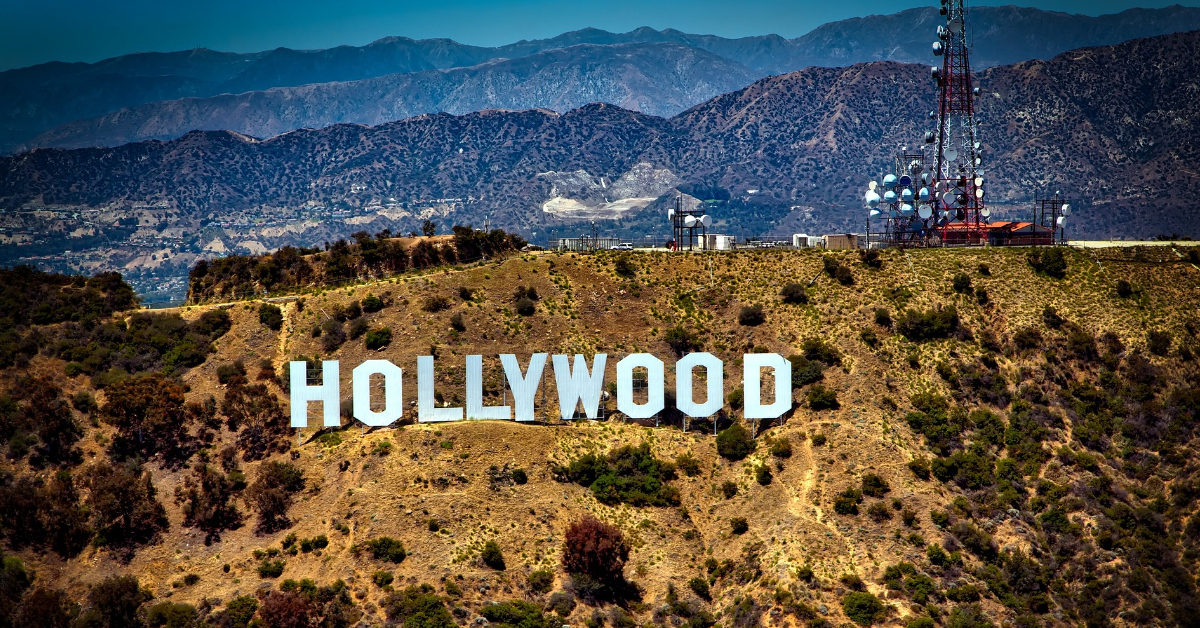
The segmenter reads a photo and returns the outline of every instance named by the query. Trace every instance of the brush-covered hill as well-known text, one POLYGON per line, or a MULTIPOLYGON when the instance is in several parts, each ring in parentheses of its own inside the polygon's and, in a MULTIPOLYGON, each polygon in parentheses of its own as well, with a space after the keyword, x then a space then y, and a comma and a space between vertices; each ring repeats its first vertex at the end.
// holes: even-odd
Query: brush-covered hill
MULTIPOLYGON (((861 196, 869 179, 894 168, 894 151, 921 140, 937 98, 926 66, 877 62, 841 68, 813 68, 762 80, 665 119, 599 103, 562 113, 534 110, 425 115, 372 127, 342 125, 293 132, 261 140, 226 131, 194 132, 169 142, 148 141, 101 149, 42 149, 0 159, 0 207, 7 209, 50 207, 96 210, 143 208, 141 241, 178 226, 189 237, 206 224, 223 224, 231 242, 247 241, 267 250, 305 242, 305 231, 342 223, 346 234, 362 229, 414 230, 427 218, 446 224, 479 222, 484 215, 502 229, 575 235, 579 222, 599 218, 606 229, 637 237, 662 232, 662 208, 651 202, 681 188, 708 202, 719 228, 761 234, 794 222, 798 232, 862 231, 861 196), (317 211, 354 210, 349 219, 317 211)), ((1195 234, 1198 217, 1191 200, 1200 195, 1200 179, 1194 171, 1199 102, 1190 95, 1200 70, 1200 30, 1067 53, 1051 59, 989 69, 980 76, 979 114, 989 198, 994 206, 1023 219, 1034 196, 1060 190, 1080 208, 1069 233, 1072 238, 1147 238, 1166 233, 1195 234)), ((34 214, 10 215, 6 226, 15 231, 104 229, 101 220, 81 225, 62 215, 42 225, 34 214)))
MULTIPOLYGON (((933 5, 888 15, 874 15, 828 23, 792 40, 775 34, 732 38, 642 27, 621 34, 588 27, 553 37, 493 47, 470 46, 447 39, 414 40, 404 37, 386 37, 366 45, 307 50, 285 48, 242 54, 203 49, 129 54, 92 63, 51 63, 0 72, 0 90, 8 96, 0 105, 0 152, 16 152, 38 146, 114 145, 129 140, 135 122, 141 137, 172 137, 222 121, 227 129, 260 136, 313 125, 316 120, 359 124, 390 110, 396 116, 459 110, 454 107, 496 99, 478 75, 489 71, 486 65, 468 72, 428 73, 469 67, 503 59, 514 60, 581 45, 605 47, 641 45, 651 76, 663 76, 672 68, 678 73, 671 83, 700 84, 722 70, 718 83, 738 83, 731 90, 768 75, 791 72, 811 66, 839 67, 871 61, 928 62, 934 27, 942 19, 933 5), (442 88, 459 93, 446 103, 424 98, 389 104, 396 91, 379 88, 379 81, 334 85, 415 72, 424 76, 391 76, 384 86, 439 77, 442 88), (720 63, 677 64, 671 46, 686 46, 699 56, 721 56, 720 63), (190 125, 172 120, 184 113, 192 115, 190 125), (303 90, 271 90, 310 85, 303 90), (347 97, 361 106, 345 107, 347 97), (314 109, 303 116, 302 103, 314 109), (246 112, 230 111, 235 103, 246 112)), ((1132 9, 1115 14, 1091 16, 1012 6, 972 8, 973 67, 980 69, 1034 59, 1047 59, 1074 48, 1103 45, 1200 28, 1200 9, 1175 5, 1157 9, 1132 9)), ((589 93, 616 104, 658 115, 676 105, 652 82, 627 83, 629 98, 607 100, 611 90, 589 90, 590 84, 607 82, 613 72, 610 64, 596 63, 593 55, 571 59, 571 71, 582 77, 578 84, 548 89, 546 74, 515 63, 506 77, 517 85, 527 108, 555 108, 558 101, 586 102, 589 93)), ((672 114, 709 97, 701 92, 672 94, 683 103, 672 114)))
MULTIPOLYGON (((1200 402, 1196 253, 1187 247, 1095 251, 991 249, 880 251, 879 255, 770 251, 706 255, 525 255, 381 275, 366 282, 327 289, 316 274, 282 302, 236 301, 154 312, 113 312, 126 299, 118 284, 5 275, 5 286, 40 281, 55 288, 5 292, 6 311, 45 313, 6 320, 9 365, 0 376, 6 460, 0 466, 0 520, 6 556, 0 610, 18 626, 45 625, 81 611, 89 625, 244 625, 256 612, 260 625, 557 626, 796 626, 1195 625, 1200 530, 1196 427, 1200 402), (480 422, 413 424, 416 357, 436 355, 439 402, 462 405, 465 355, 483 355, 485 403, 505 399, 499 353, 608 353, 607 382, 618 358, 649 352, 668 363, 696 349, 722 358, 726 404, 716 420, 629 422, 608 397, 603 421, 560 421, 551 376, 537 402, 538 423, 480 422), (363 429, 347 418, 335 429, 287 427, 287 361, 340 359, 343 399, 350 399, 349 369, 378 357, 404 368, 405 417, 391 428, 363 429), (793 360, 792 410, 781 419, 753 426, 740 416, 741 358, 750 352, 776 352, 793 360), (43 302, 92 304, 77 316, 43 302)), ((277 272, 283 261, 268 255, 236 272, 277 272)), ((312 267, 328 272, 330 258, 307 253, 312 267)))

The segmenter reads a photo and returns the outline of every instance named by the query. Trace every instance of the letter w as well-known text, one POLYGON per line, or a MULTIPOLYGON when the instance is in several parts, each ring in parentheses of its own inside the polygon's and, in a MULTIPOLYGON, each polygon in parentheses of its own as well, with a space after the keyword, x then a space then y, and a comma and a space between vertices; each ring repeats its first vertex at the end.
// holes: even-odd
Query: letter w
POLYGON ((607 354, 596 354, 590 374, 585 356, 577 354, 574 358, 574 367, 570 368, 567 355, 553 355, 553 362, 556 385, 558 392, 561 417, 564 421, 573 419, 577 405, 582 402, 587 419, 598 419, 598 408, 603 386, 604 373, 607 354))

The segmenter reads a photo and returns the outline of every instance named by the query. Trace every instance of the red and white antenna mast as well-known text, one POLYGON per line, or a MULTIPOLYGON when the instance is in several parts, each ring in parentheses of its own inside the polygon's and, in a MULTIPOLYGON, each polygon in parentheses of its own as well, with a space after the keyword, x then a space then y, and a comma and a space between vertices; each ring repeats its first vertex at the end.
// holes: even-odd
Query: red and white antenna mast
POLYGON ((984 227, 990 214, 985 206, 983 189, 981 146, 976 118, 975 100, 978 90, 973 84, 968 55, 964 0, 941 0, 940 12, 946 19, 946 24, 937 28, 938 41, 933 44, 933 54, 943 57, 941 67, 931 66, 931 74, 939 89, 939 109, 930 116, 937 118, 937 131, 926 133, 926 141, 937 153, 925 162, 933 166, 933 201, 938 210, 936 217, 943 243, 976 244, 985 242, 984 227))

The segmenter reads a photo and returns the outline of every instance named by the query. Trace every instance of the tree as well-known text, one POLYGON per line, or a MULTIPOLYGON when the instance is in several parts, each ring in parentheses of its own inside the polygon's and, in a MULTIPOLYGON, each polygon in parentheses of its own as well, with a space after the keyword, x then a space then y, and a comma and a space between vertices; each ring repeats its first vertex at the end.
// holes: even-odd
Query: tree
POLYGON ((268 303, 261 303, 258 310, 260 323, 272 330, 277 331, 281 329, 283 321, 282 311, 278 306, 268 303))
POLYGON ((865 592, 852 592, 843 599, 843 610, 847 617, 861 626, 869 626, 881 620, 884 614, 885 608, 882 602, 873 594, 865 592))
POLYGON ((233 385, 227 391, 220 408, 230 430, 237 433, 237 444, 242 451, 244 460, 258 460, 276 452, 286 452, 291 446, 291 430, 277 398, 265 384, 233 385))
POLYGON ((183 501, 184 525, 198 528, 206 533, 205 544, 220 540, 220 531, 239 528, 244 516, 230 501, 235 493, 232 482, 222 473, 207 465, 195 465, 193 469, 193 473, 185 479, 184 484, 176 489, 177 500, 183 501))
POLYGON ((25 567, 23 563, 19 558, 12 556, 4 556, 0 553, 0 625, 4 625, 5 619, 12 616, 13 610, 21 599, 24 593, 32 584, 33 576, 25 567))
POLYGON ((144 625, 137 612, 141 605, 153 598, 149 591, 141 587, 136 575, 110 577, 94 586, 87 596, 91 607, 81 618, 81 624, 87 626, 100 626, 106 628, 130 628, 144 625))
POLYGON ((517 313, 523 316, 530 316, 534 314, 536 309, 534 301, 527 297, 521 297, 516 303, 515 308, 517 313))
POLYGON ((437 229, 437 225, 431 220, 427 219, 423 221, 421 229, 424 236, 429 237, 436 235, 437 229))
POLYGON ((185 410, 184 387, 175 381, 160 374, 152 374, 127 379, 111 385, 106 392, 106 402, 100 409, 100 419, 118 429, 118 435, 113 444, 114 450, 121 456, 139 455, 146 458, 161 452, 170 462, 179 463, 189 455, 187 443, 188 416, 185 410))
POLYGON ((784 286, 780 293, 783 302, 787 304, 804 304, 808 303, 808 296, 803 285, 796 282, 791 282, 784 286))
POLYGON ((738 317, 738 324, 745 326, 758 326, 765 322, 765 315, 762 306, 757 305, 751 306, 744 306, 739 310, 738 317))
POLYGON ((505 570, 506 566, 503 554, 499 545, 495 540, 488 540, 481 552, 481 559, 484 564, 493 569, 500 570, 505 570))
POLYGON ((746 429, 740 423, 735 423, 719 433, 716 440, 717 450, 722 457, 733 461, 742 460, 756 449, 756 444, 746 429))
POLYGON ((106 462, 97 462, 83 474, 83 483, 90 492, 86 503, 92 514, 92 526, 95 530, 94 544, 123 550, 123 559, 131 558, 137 546, 156 542, 161 532, 167 530, 169 525, 164 507, 156 498, 157 491, 153 483, 151 473, 132 463, 111 465, 106 462))
POLYGON ((79 605, 70 599, 63 590, 38 587, 25 596, 12 614, 12 628, 69 628, 73 619, 79 614, 79 605))
POLYGON ((400 623, 406 628, 457 628, 457 625, 447 609, 443 600, 434 593, 433 588, 428 583, 393 592, 384 598, 380 604, 389 619, 400 623))
POLYGON ((861 478, 862 493, 870 497, 881 498, 887 494, 890 490, 889 484, 880 475, 873 473, 867 473, 861 478))
POLYGON ((678 356, 698 350, 702 347, 702 340, 699 335, 678 324, 667 331, 664 336, 664 340, 678 356))
POLYGON ((1062 249, 1057 247, 1027 253, 1027 261, 1034 272, 1058 279, 1064 278, 1068 268, 1068 264, 1062 249))
POLYGON ((258 611, 258 617, 263 621, 264 628, 311 628, 317 621, 317 610, 309 597, 297 591, 271 591, 262 599, 262 603, 258 611))
POLYGON ((968 294, 973 292, 972 281, 970 276, 965 273, 958 273, 953 277, 952 286, 954 292, 962 294, 968 294))
POLYGON ((381 349, 389 345, 392 339, 392 333, 389 327, 380 327, 367 332, 365 339, 365 348, 373 351, 381 349))
POLYGON ((836 409, 840 407, 835 390, 826 387, 820 384, 815 384, 808 392, 806 398, 811 409, 817 411, 827 409, 836 409))
POLYGON ((293 495, 303 489, 305 482, 303 471, 288 462, 268 461, 260 466, 256 480, 246 489, 246 501, 254 507, 259 516, 257 529, 261 534, 277 531, 291 525, 286 514, 294 499, 293 495))
POLYGON ((616 583, 624 580, 623 569, 629 555, 630 548, 619 528, 605 523, 589 515, 570 525, 566 533, 562 556, 562 566, 566 572, 573 575, 582 574, 604 583, 616 583))

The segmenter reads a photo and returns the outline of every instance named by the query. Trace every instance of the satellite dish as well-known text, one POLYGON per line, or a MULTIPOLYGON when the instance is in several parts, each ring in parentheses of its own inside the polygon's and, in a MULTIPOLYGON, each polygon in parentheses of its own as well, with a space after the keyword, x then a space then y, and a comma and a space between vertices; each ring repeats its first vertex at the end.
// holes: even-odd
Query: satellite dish
POLYGON ((879 194, 873 191, 868 191, 865 196, 864 199, 867 206, 872 209, 878 207, 880 202, 880 198, 879 194))
POLYGON ((932 48, 934 56, 941 56, 943 52, 943 45, 940 41, 932 43, 932 48))
POLYGON ((937 111, 933 110, 932 109, 929 113, 929 120, 933 120, 937 119, 937 111))
POLYGON ((902 201, 907 202, 911 202, 913 199, 913 193, 911 189, 906 188, 902 190, 900 196, 902 201))
POLYGON ((932 173, 926 172, 921 175, 921 180, 927 187, 932 181, 932 173))
POLYGON ((927 220, 931 218, 933 214, 933 210, 931 206, 927 204, 921 204, 918 209, 918 213, 919 217, 923 220, 927 220))
POLYGON ((945 158, 949 161, 955 161, 958 157, 958 151, 953 148, 948 148, 944 154, 945 158))
POLYGON ((710 227, 712 223, 711 216, 707 215, 702 215, 698 221, 706 228, 710 227))
POLYGON ((684 226, 689 228, 695 226, 697 221, 695 216, 688 215, 684 219, 684 226))
POLYGON ((912 185, 912 178, 907 175, 902 175, 898 181, 898 185, 904 187, 908 187, 912 185))
POLYGON ((901 205, 900 210, 901 215, 905 217, 911 216, 913 212, 913 208, 912 205, 906 203, 901 205))
POLYGON ((942 194, 942 201, 943 205, 948 206, 954 204, 956 194, 952 191, 947 191, 942 194))
POLYGON ((964 205, 967 203, 968 199, 967 195, 964 193, 960 193, 955 196, 955 204, 960 205, 964 205))
POLYGON ((929 191, 927 187, 922 187, 917 194, 917 200, 924 201, 929 199, 929 191))
POLYGON ((933 131, 927 131, 925 135, 925 142, 929 144, 934 143, 935 139, 935 135, 933 131))
POLYGON ((948 23, 948 29, 952 34, 957 34, 961 33, 963 29, 963 25, 961 21, 953 20, 948 23))
POLYGON ((977 176, 974 181, 975 186, 977 187, 981 187, 983 186, 985 182, 983 177, 981 176, 977 176))
POLYGON ((1064 216, 1060 216, 1057 220, 1057 226, 1061 228, 1065 227, 1066 221, 1066 217, 1064 216))
POLYGON ((940 80, 940 68, 935 66, 931 66, 930 71, 931 78, 935 80, 940 80))
POLYGON ((674 218, 675 214, 675 210, 673 208, 668 210, 668 218, 674 218))
POLYGON ((883 199, 885 203, 892 203, 896 202, 897 196, 894 191, 889 191, 884 193, 883 199))
POLYGON ((978 199, 982 199, 984 197, 985 193, 984 189, 982 188, 977 188, 975 192, 975 194, 978 199))
POLYGON ((895 186, 897 182, 897 177, 892 174, 887 174, 883 179, 883 185, 888 188, 896 187, 895 186))
POLYGON ((1064 204, 1061 209, 1062 216, 1069 216, 1071 213, 1071 208, 1070 204, 1064 204))
POLYGON ((976 151, 981 150, 981 142, 976 141, 974 144, 974 148, 976 151))
POLYGON ((920 174, 924 169, 924 165, 921 161, 917 160, 913 160, 910 164, 909 170, 914 176, 920 174))
POLYGON ((946 39, 948 36, 948 31, 945 26, 941 26, 939 25, 936 32, 939 39, 946 39))
POLYGON ((880 211, 876 209, 871 209, 869 212, 869 218, 881 219, 882 215, 880 211))
POLYGON ((980 157, 976 157, 974 161, 975 166, 979 167, 982 163, 982 159, 980 157))
POLYGON ((981 209, 980 213, 982 217, 986 218, 990 217, 992 211, 988 208, 984 208, 982 209, 981 209))
POLYGON ((871 180, 868 185, 868 189, 871 191, 875 191, 878 185, 877 181, 871 180))

